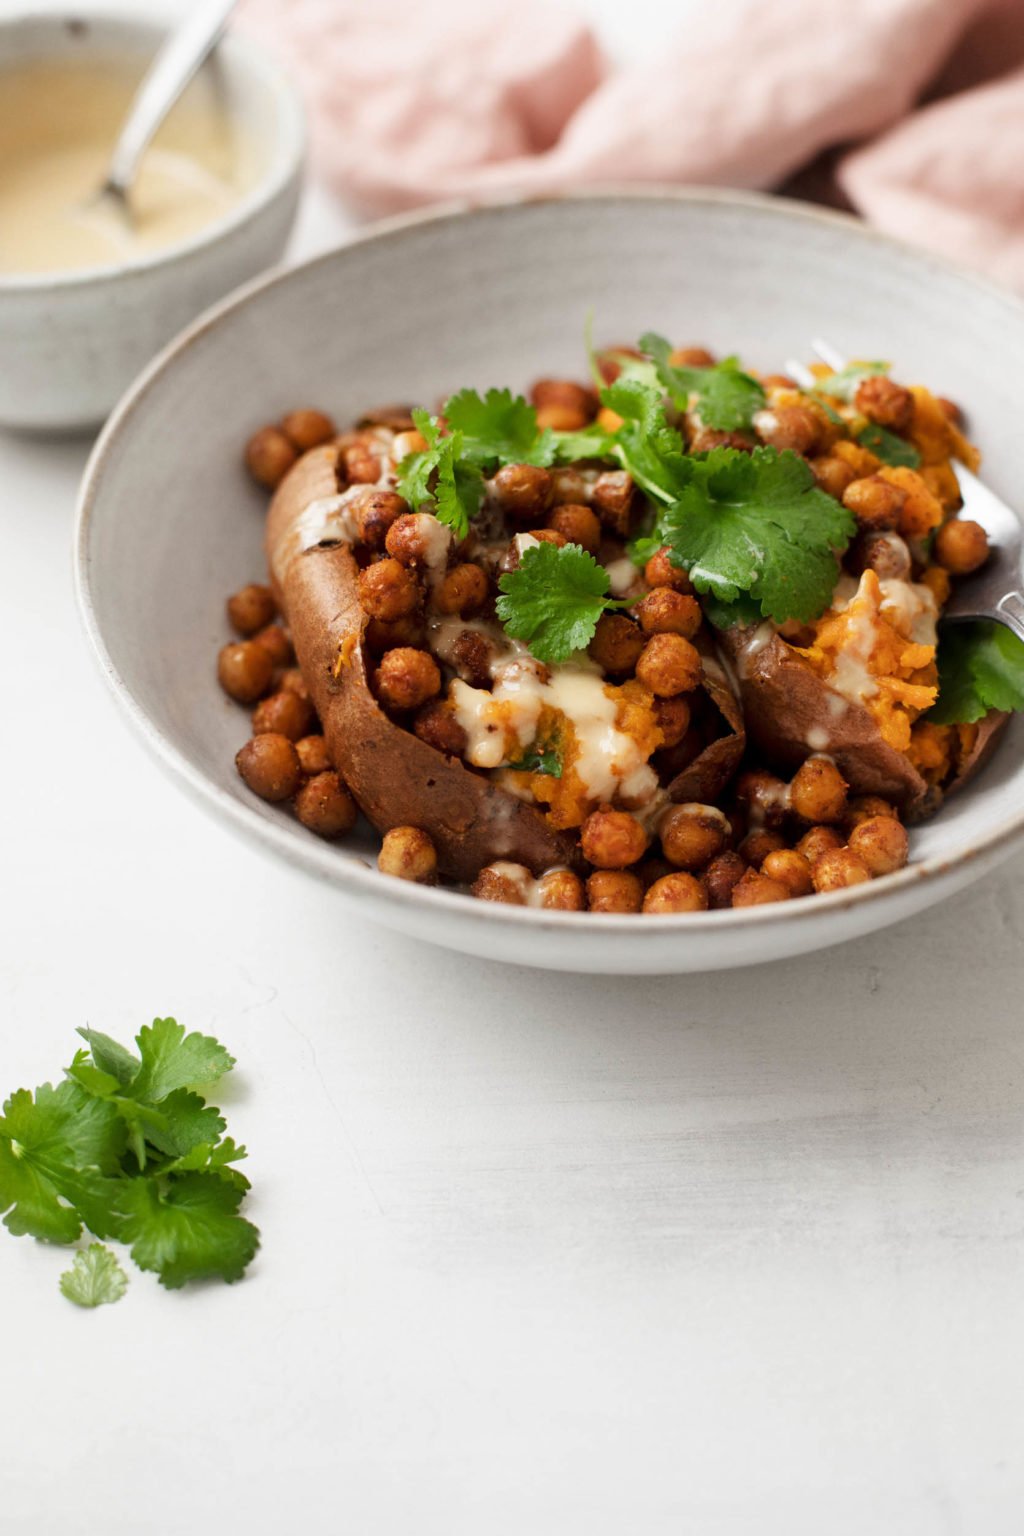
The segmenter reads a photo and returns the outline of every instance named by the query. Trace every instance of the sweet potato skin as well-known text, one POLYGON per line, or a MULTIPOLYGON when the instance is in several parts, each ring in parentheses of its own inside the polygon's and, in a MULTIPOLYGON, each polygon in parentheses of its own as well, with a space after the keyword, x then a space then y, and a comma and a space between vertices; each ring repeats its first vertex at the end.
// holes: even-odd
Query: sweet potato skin
POLYGON ((703 628, 693 640, 701 654, 703 668, 702 687, 728 729, 705 747, 697 757, 671 779, 666 787, 669 798, 678 803, 714 804, 739 767, 746 747, 745 723, 739 702, 724 668, 716 655, 710 636, 703 628))
POLYGON ((734 666, 748 737, 761 755, 779 770, 795 770, 814 751, 830 754, 854 793, 889 798, 909 814, 925 800, 929 786, 905 756, 885 743, 872 716, 863 706, 849 701, 824 682, 781 638, 758 627, 729 630, 721 637, 734 666))
POLYGON ((458 882, 472 881, 486 864, 502 858, 524 863, 537 875, 555 865, 571 865, 579 861, 575 840, 552 829, 537 810, 507 793, 457 759, 448 758, 391 720, 381 709, 370 687, 363 639, 367 621, 358 601, 358 568, 348 543, 331 541, 303 550, 295 532, 298 518, 312 501, 336 495, 336 450, 325 448, 308 453, 291 471, 275 495, 268 518, 266 544, 275 591, 287 619, 300 666, 322 723, 329 754, 367 819, 382 833, 401 825, 418 826, 434 840, 441 874, 458 882))

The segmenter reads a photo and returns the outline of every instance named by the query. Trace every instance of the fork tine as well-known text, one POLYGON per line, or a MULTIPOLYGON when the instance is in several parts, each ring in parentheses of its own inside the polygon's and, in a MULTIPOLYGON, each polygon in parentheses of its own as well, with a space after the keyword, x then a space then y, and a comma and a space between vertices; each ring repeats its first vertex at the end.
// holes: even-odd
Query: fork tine
POLYGON ((826 341, 820 338, 814 338, 811 343, 811 350, 828 366, 838 372, 846 366, 846 360, 838 350, 833 347, 826 341))
POLYGON ((816 381, 814 376, 809 369, 801 362, 793 358, 786 360, 785 367, 786 373, 795 380, 798 385, 805 390, 813 388, 816 381))

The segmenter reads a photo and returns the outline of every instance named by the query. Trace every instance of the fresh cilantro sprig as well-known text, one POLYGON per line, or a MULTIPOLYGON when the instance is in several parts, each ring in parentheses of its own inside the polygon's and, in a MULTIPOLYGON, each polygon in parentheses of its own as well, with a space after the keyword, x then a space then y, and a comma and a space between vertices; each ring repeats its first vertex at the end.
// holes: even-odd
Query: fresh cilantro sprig
POLYGON ((766 395, 760 383, 740 367, 738 358, 730 356, 711 366, 680 366, 670 362, 672 348, 666 339, 654 333, 647 333, 640 338, 639 347, 653 362, 658 380, 680 410, 688 410, 693 403, 703 424, 715 430, 738 431, 750 428, 755 413, 765 405, 766 395))
POLYGON ((463 436, 459 430, 444 434, 438 420, 419 408, 412 413, 415 424, 427 442, 427 449, 411 454, 401 461, 397 481, 398 492, 414 510, 429 504, 440 521, 450 527, 460 540, 468 534, 470 520, 478 513, 484 494, 484 478, 479 466, 463 454, 463 436))
POLYGON ((89 1047, 78 1051, 59 1085, 15 1092, 4 1105, 0 1125, 0 1209, 10 1232, 56 1243, 74 1243, 85 1227, 96 1236, 127 1242, 138 1266, 155 1270, 164 1286, 176 1287, 191 1279, 218 1276, 228 1281, 239 1278, 258 1248, 258 1230, 237 1213, 249 1182, 234 1164, 245 1157, 245 1149, 224 1136, 225 1120, 198 1092, 211 1087, 234 1066, 233 1059, 213 1037, 188 1032, 172 1019, 158 1019, 138 1033, 137 1055, 98 1031, 79 1030, 89 1047))
POLYGON ((1024 709, 1024 643, 1003 625, 987 620, 968 624, 946 624, 941 629, 938 651, 939 695, 927 718, 937 724, 975 723, 991 710, 1012 712, 1024 709))
POLYGON ((94 1308, 102 1304, 112 1304, 124 1296, 128 1283, 127 1277, 111 1250, 100 1243, 93 1243, 77 1253, 71 1267, 61 1275, 59 1283, 61 1292, 68 1300, 83 1308, 94 1308))
POLYGON ((921 456, 915 446, 906 439, 887 429, 874 423, 870 423, 857 434, 857 440, 860 445, 871 452, 884 463, 893 466, 903 466, 916 469, 920 466, 921 456))
POLYGON ((760 448, 750 454, 718 447, 704 458, 690 461, 690 481, 661 516, 658 532, 674 563, 685 567, 697 592, 711 593, 722 603, 735 604, 744 594, 758 604, 762 615, 781 623, 791 619, 807 623, 827 608, 838 574, 838 553, 846 548, 855 530, 855 517, 837 501, 817 487, 811 467, 797 453, 760 448))
POLYGON ((590 643, 603 612, 628 606, 627 601, 610 598, 608 571, 579 545, 570 543, 560 547, 544 542, 525 550, 516 569, 503 574, 498 581, 502 595, 497 600, 497 614, 509 636, 523 641, 538 660, 551 664, 561 663, 590 643))

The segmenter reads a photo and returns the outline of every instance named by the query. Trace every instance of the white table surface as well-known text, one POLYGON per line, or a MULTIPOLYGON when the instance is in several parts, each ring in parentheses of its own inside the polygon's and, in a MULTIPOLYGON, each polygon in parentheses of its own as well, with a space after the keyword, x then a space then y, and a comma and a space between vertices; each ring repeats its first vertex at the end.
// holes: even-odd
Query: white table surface
MULTIPOLYGON (((796 962, 684 980, 592 980, 508 969, 433 950, 359 922, 322 888, 264 860, 196 811, 141 753, 94 672, 73 608, 69 554, 73 499, 86 445, 0 437, 0 529, 5 720, 0 756, 5 1090, 46 1080, 68 1060, 81 1022, 127 1037, 158 1012, 219 1035, 240 1060, 224 1100, 233 1132, 247 1143, 263 1249, 244 1283, 169 1294, 136 1270, 121 1304, 83 1314, 57 1294, 65 1253, 0 1233, 0 1531, 5 1536, 168 1536, 205 1526, 221 1533, 402 1536, 617 1536, 627 1532, 834 1536, 1018 1536, 1024 1495, 1024 1052, 1020 1006, 1024 862, 1019 856, 965 897, 888 933, 796 962)), ((295 254, 316 248, 342 223, 317 193, 304 211, 295 254)))

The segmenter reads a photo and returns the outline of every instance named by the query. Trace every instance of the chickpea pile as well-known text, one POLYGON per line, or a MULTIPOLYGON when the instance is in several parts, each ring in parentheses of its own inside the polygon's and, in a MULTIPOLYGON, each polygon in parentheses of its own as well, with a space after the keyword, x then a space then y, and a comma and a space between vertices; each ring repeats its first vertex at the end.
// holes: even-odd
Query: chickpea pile
MULTIPOLYGON (((598 795, 574 817, 559 810, 576 839, 577 856, 566 865, 534 870, 510 857, 482 867, 469 889, 480 900, 559 911, 657 915, 760 906, 853 887, 903 868, 909 841, 895 804, 875 796, 857 796, 831 757, 812 752, 787 782, 749 751, 707 803, 670 799, 665 788, 728 729, 707 700, 709 633, 698 593, 664 547, 634 570, 626 552, 651 508, 626 470, 586 461, 547 468, 528 463, 503 463, 488 478, 481 522, 461 539, 398 493, 396 464, 428 447, 404 406, 369 414, 344 434, 320 410, 298 409, 253 434, 243 456, 253 480, 273 492, 305 453, 329 444, 337 451, 336 478, 351 524, 369 689, 384 715, 439 754, 439 772, 457 759, 475 772, 524 773, 510 748, 501 763, 480 759, 455 687, 491 696, 509 646, 495 615, 501 577, 517 570, 531 544, 576 545, 615 574, 628 605, 599 617, 584 663, 620 702, 619 730, 647 732, 644 754, 660 785, 644 804, 598 795)), ((938 464, 926 481, 889 467, 837 430, 833 419, 783 375, 761 377, 766 402, 743 431, 718 432, 681 410, 678 427, 691 454, 725 445, 748 453, 761 444, 805 458, 819 487, 852 512, 858 529, 846 561, 849 572, 875 571, 880 580, 919 581, 944 602, 951 580, 980 568, 989 553, 983 529, 957 516, 958 500, 938 464)), ((237 771, 251 792, 274 805, 288 804, 303 827, 328 840, 345 837, 357 823, 358 807, 333 757, 271 588, 254 581, 227 599, 227 617, 235 636, 220 651, 217 676, 228 697, 251 710, 252 734, 236 756, 237 771)), ((539 428, 578 433, 595 421, 613 431, 619 422, 587 385, 543 378, 529 392, 539 428)), ((427 829, 403 824, 384 831, 377 864, 383 873, 426 885, 439 880, 439 852, 427 829)), ((880 374, 858 384, 854 407, 860 419, 890 433, 909 433, 919 407, 913 393, 880 374)), ((676 365, 706 369, 716 361, 703 347, 686 347, 671 355, 676 365)), ((534 662, 535 686, 548 684, 552 669, 534 662)), ((620 365, 602 358, 601 370, 610 382, 620 365)), ((952 422, 956 408, 938 403, 952 422)))

